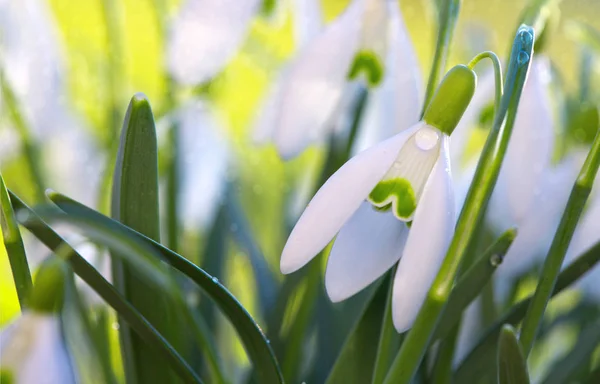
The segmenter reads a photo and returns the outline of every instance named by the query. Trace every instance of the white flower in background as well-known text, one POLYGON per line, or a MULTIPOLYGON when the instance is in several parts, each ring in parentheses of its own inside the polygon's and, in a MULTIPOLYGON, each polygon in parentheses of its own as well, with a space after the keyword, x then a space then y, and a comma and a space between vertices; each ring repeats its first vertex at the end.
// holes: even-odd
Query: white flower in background
POLYGON ((395 1, 369 0, 354 0, 337 20, 327 26, 320 35, 310 40, 284 72, 272 108, 271 126, 258 128, 262 135, 272 140, 283 158, 291 158, 303 151, 307 145, 323 140, 339 118, 337 114, 347 112, 342 105, 349 92, 348 87, 351 82, 357 81, 365 83, 372 88, 382 88, 380 95, 373 95, 375 105, 382 104, 379 108, 389 114, 385 125, 391 129, 377 138, 388 137, 417 122, 420 102, 418 69, 414 52, 395 1))
POLYGON ((261 0, 186 0, 182 6, 177 16, 173 21, 168 41, 167 64, 170 73, 178 83, 189 85, 200 84, 209 80, 220 72, 236 54, 246 37, 251 23, 261 4, 261 0))
POLYGON ((8 383, 23 384, 33 383, 40 384, 63 384, 76 383, 70 359, 62 333, 60 317, 56 314, 45 313, 26 311, 19 318, 0 333, 0 369, 3 375, 11 379, 8 383))
POLYGON ((183 221, 185 228, 191 229, 205 226, 210 223, 221 201, 227 181, 227 175, 229 168, 229 147, 224 134, 224 128, 208 103, 196 101, 188 103, 173 112, 159 124, 159 140, 165 140, 166 130, 174 124, 178 124, 179 134, 179 146, 181 187, 180 188, 180 211, 178 215, 183 221))
POLYGON ((429 107, 423 121, 364 151, 352 158, 330 177, 313 198, 296 224, 283 250, 280 266, 282 273, 291 273, 305 265, 337 235, 330 254, 325 279, 326 289, 331 300, 335 302, 348 298, 367 286, 400 260, 394 281, 393 296, 393 321, 399 333, 410 328, 445 255, 455 224, 454 200, 448 152, 449 136, 461 117, 473 94, 475 86, 475 75, 468 67, 458 66, 450 71, 440 86, 429 107), (409 231, 406 222, 412 222, 409 231))
POLYGON ((66 273, 65 261, 53 256, 43 262, 37 273, 34 285, 29 293, 27 307, 20 317, 0 332, 0 370, 2 379, 7 378, 10 383, 21 384, 37 383, 36 384, 76 383, 74 372, 63 334, 60 313, 64 297, 64 288, 66 273))
MULTIPOLYGON (((100 179, 100 172, 103 160, 92 138, 71 111, 66 98, 67 92, 65 73, 59 41, 59 35, 46 2, 39 0, 25 0, 17 2, 8 0, 0 0, 0 63, 6 81, 14 92, 20 109, 33 137, 40 145, 41 159, 40 164, 49 184, 44 187, 53 187, 91 206, 96 206, 96 194, 100 179)), ((2 152, 0 161, 8 162, 17 155, 18 151, 2 152)), ((20 139, 13 134, 13 148, 19 148, 20 139)), ((14 132, 14 127, 8 128, 14 132)))
MULTIPOLYGON (((533 59, 527 82, 523 90, 507 152, 489 205, 487 218, 492 230, 499 233, 516 226, 519 233, 506 255, 496 274, 501 279, 517 276, 525 272, 539 261, 547 253, 553 234, 557 227, 576 173, 573 162, 569 160, 557 165, 551 164, 554 147, 555 125, 552 102, 550 98, 550 63, 547 57, 540 55, 533 59)), ((476 125, 483 110, 493 102, 494 94, 494 80, 492 74, 484 76, 471 104, 467 110, 463 119, 452 136, 452 150, 453 170, 458 171, 460 183, 457 204, 461 208, 474 172, 478 154, 465 164, 464 158, 472 128, 476 125)))

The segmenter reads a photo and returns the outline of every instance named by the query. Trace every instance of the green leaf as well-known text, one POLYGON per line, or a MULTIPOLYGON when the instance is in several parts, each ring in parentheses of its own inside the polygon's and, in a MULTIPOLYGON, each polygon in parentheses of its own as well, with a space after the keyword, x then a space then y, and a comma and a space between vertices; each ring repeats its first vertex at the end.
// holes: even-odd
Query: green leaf
MULTIPOLYGON (((113 182, 111 215, 115 219, 156 241, 160 241, 159 203, 158 196, 158 154, 156 133, 153 115, 149 102, 143 94, 135 94, 131 100, 123 123, 113 182)), ((118 260, 112 263, 114 284, 124 295, 170 342, 179 352, 183 349, 185 332, 181 332, 182 321, 172 302, 165 300, 165 296, 137 272, 118 260)), ((126 377, 135 383, 158 382, 174 382, 175 374, 155 352, 147 349, 141 339, 122 324, 119 330, 126 377)))
POLYGON ((85 219, 98 228, 111 232, 115 238, 127 238, 133 240, 141 240, 161 256, 164 261, 188 277, 204 290, 231 322, 240 337, 251 360, 254 364, 262 383, 279 383, 283 381, 278 365, 268 342, 261 329, 246 310, 224 286, 211 276, 188 260, 151 239, 63 195, 56 193, 50 193, 49 198, 70 216, 85 219))
POLYGON ((499 336, 498 347, 498 384, 530 384, 527 368, 527 363, 514 330, 511 325, 504 325, 499 336))
POLYGON ((30 232, 52 251, 63 254, 68 251, 66 258, 75 273, 80 277, 109 305, 120 314, 130 327, 145 341, 148 346, 158 352, 173 368, 180 376, 185 383, 202 383, 185 361, 161 334, 91 265, 58 235, 30 208, 9 190, 13 209, 27 212, 27 221, 22 223, 30 232))
POLYGON ((600 322, 597 321, 584 329, 579 336, 578 341, 573 349, 564 358, 553 365, 551 370, 542 383, 545 384, 558 384, 574 382, 573 380, 574 376, 586 368, 594 351, 600 344, 600 322))
MULTIPOLYGON (((483 334, 479 341, 462 362, 455 372, 455 382, 460 383, 467 383, 474 382, 485 374, 495 370, 494 360, 490 358, 497 347, 497 342, 501 329, 504 324, 510 324, 514 326, 520 323, 524 317, 531 299, 531 296, 516 304, 503 316, 483 334)), ((555 296, 572 284, 596 265, 600 260, 600 241, 572 262, 560 273, 551 296, 555 296)))
POLYGON ((468 306, 482 291, 484 287, 490 280, 495 270, 501 263, 503 258, 513 241, 516 235, 516 229, 512 229, 503 233, 465 273, 455 286, 450 295, 448 302, 441 316, 441 319, 434 333, 433 340, 445 338, 452 328, 458 324, 464 311, 468 306))
POLYGON ((22 310, 26 306, 26 302, 32 287, 32 279, 22 239, 12 207, 11 200, 1 175, 0 176, 0 228, 2 233, 4 245, 8 256, 19 302, 22 310))
POLYGON ((91 336, 91 327, 75 285, 73 274, 70 267, 69 272, 65 282, 65 299, 61 314, 61 319, 63 334, 77 374, 78 382, 82 384, 97 384, 114 383, 115 379, 111 376, 107 376, 108 372, 103 368, 110 366, 110 362, 103 361, 91 336))
POLYGON ((362 384, 371 382, 373 375, 378 348, 378 343, 380 336, 381 324, 383 323, 389 287, 389 281, 391 277, 389 273, 384 283, 379 285, 373 292, 373 296, 354 329, 350 334, 345 343, 327 379, 326 384, 362 384))

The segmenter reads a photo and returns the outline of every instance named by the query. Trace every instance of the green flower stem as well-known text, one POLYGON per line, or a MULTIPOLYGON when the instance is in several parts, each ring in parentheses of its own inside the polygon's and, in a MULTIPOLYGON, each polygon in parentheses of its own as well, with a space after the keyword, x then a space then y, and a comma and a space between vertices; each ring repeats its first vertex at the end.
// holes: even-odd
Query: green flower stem
POLYGON ((469 62, 468 67, 471 69, 482 60, 486 58, 490 59, 492 63, 494 69, 495 81, 495 111, 499 111, 502 97, 503 93, 503 80, 502 76, 501 63, 499 59, 495 53, 490 51, 486 51, 477 55, 469 62))
POLYGON ((11 201, 3 179, 0 173, 0 228, 2 233, 4 245, 9 260, 20 308, 23 309, 26 307, 26 301, 32 288, 32 279, 21 235, 12 207, 11 201))
POLYGON ((458 340, 460 328, 460 324, 456 324, 446 338, 442 340, 439 346, 435 362, 432 373, 432 377, 431 384, 451 384, 452 380, 452 366, 456 344, 458 340))
POLYGON ((421 117, 423 117, 431 99, 436 91, 440 78, 445 72, 447 59, 453 34, 456 26, 462 0, 444 0, 439 13, 439 27, 436 44, 436 48, 427 86, 424 101, 422 106, 421 117))
MULTIPOLYGON (((382 384, 393 358, 393 354, 397 351, 401 341, 401 337, 396 331, 393 324, 392 313, 393 283, 395 279, 391 278, 389 283, 388 294, 379 341, 373 374, 372 384, 382 384)), ((396 271, 396 266, 390 271, 390 275, 393 277, 396 271)))
POLYGON ((64 256, 65 249, 69 252, 66 258, 76 274, 80 277, 109 305, 124 319, 127 323, 147 344, 151 348, 162 355, 178 374, 185 383, 202 383, 201 379, 195 374, 193 370, 161 334, 90 264, 49 227, 41 219, 37 214, 14 194, 9 191, 14 209, 27 211, 27 220, 23 225, 50 249, 64 256))
POLYGON ((504 95, 499 109, 496 113, 493 126, 482 153, 462 211, 458 220, 455 233, 441 267, 431 287, 419 313, 388 373, 384 384, 408 384, 416 372, 428 346, 442 311, 449 297, 461 263, 474 238, 474 234, 480 224, 497 179, 513 128, 518 105, 530 65, 534 41, 534 30, 530 27, 522 26, 516 34, 510 59, 504 95))
POLYGON ((572 190, 560 223, 543 266, 535 293, 529 307, 521 329, 519 340, 523 348, 523 352, 526 358, 532 349, 537 333, 540 327, 547 304, 551 297, 561 267, 577 224, 590 194, 594 180, 600 166, 600 134, 597 134, 588 155, 572 190))
POLYGON ((499 336, 497 356, 498 362, 498 384, 529 384, 530 381, 528 373, 526 360, 521 349, 515 332, 512 326, 508 325, 504 325, 499 336))
POLYGON ((35 138, 33 137, 31 128, 26 120, 21 109, 15 93, 6 77, 2 68, 0 68, 0 90, 9 115, 20 138, 22 147, 24 154, 26 163, 33 183, 36 201, 44 201, 45 197, 44 190, 45 190, 43 173, 40 164, 40 148, 35 138))

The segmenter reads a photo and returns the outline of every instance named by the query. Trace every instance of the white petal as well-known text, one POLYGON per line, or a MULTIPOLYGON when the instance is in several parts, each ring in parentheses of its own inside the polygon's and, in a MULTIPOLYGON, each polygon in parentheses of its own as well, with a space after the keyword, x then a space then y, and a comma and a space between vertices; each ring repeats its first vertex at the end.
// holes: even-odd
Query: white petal
POLYGON ((388 34, 389 44, 389 50, 386 58, 384 78, 380 86, 370 91, 361 129, 357 138, 354 151, 359 152, 415 124, 419 119, 422 93, 420 68, 417 61, 415 52, 398 7, 396 3, 388 3, 390 21, 388 34))
POLYGON ((276 128, 277 119, 281 103, 282 85, 287 73, 284 69, 282 72, 277 75, 274 81, 270 86, 266 93, 266 95, 258 111, 252 135, 253 142, 257 145, 265 145, 272 139, 276 128))
MULTIPOLYGON (((504 291, 508 292, 508 287, 503 286, 512 284, 514 278, 519 276, 536 265, 541 263, 548 251, 565 207, 573 184, 577 174, 577 168, 573 161, 565 161, 554 169, 548 169, 544 174, 540 188, 542 192, 536 195, 526 217, 520 222, 510 224, 506 223, 504 227, 495 227, 496 232, 501 232, 516 224, 518 231, 518 235, 506 254, 503 262, 497 270, 496 275, 498 279, 500 292, 504 291)), ((494 209, 507 211, 507 206, 494 209)))
POLYGON ((455 206, 448 154, 448 138, 444 135, 444 142, 439 159, 433 169, 415 213, 414 218, 402 257, 399 263, 395 278, 393 290, 393 321, 398 332, 403 332, 411 327, 443 260, 453 232, 455 223, 455 206))
POLYGON ((67 384, 75 382, 69 357, 62 336, 60 320, 57 316, 45 315, 29 312, 25 312, 18 320, 0 333, 0 354, 2 358, 2 369, 7 369, 13 374, 16 383, 34 383, 45 384, 62 383, 67 384))
POLYGON ((313 198, 298 221, 291 233, 282 253, 280 268, 283 273, 290 273, 296 271, 308 262, 329 243, 360 206, 375 186, 387 172, 402 146, 410 136, 419 128, 419 124, 363 152, 352 158, 330 177, 313 198))
POLYGON ((174 21, 169 38, 167 56, 169 71, 178 82, 190 85, 202 83, 208 80, 219 72, 236 53, 243 42, 253 17, 259 5, 260 0, 187 0, 174 21))
POLYGON ((324 32, 305 47, 290 67, 286 78, 282 86, 281 103, 274 140, 282 158, 290 158, 300 153, 306 146, 322 137, 328 129, 331 118, 342 97, 347 81, 347 73, 357 49, 360 29, 360 18, 363 5, 361 1, 355 1, 339 18, 326 28, 324 32))
POLYGON ((316 0, 291 0, 291 6, 294 16, 294 29, 296 45, 299 47, 303 47, 314 38, 316 37, 323 27, 323 21, 320 2, 316 0))
POLYGON ((500 177, 506 178, 509 207, 517 221, 523 218, 531 204, 535 193, 539 191, 542 174, 551 161, 554 144, 554 128, 552 108, 549 96, 549 63, 547 58, 538 56, 533 60, 532 67, 519 104, 513 132, 502 168, 500 177))
POLYGON ((328 295, 333 302, 338 302, 349 298, 369 285, 395 264, 400 258, 408 232, 406 225, 397 219, 389 212, 377 212, 370 203, 365 202, 342 228, 335 240, 328 261, 325 277, 325 283, 328 295))

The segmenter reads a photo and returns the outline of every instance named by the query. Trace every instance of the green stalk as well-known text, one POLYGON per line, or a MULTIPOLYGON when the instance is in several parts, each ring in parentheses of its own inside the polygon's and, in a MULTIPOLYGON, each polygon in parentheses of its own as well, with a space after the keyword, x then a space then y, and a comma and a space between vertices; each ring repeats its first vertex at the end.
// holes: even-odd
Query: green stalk
POLYGON ((496 182, 512 131, 521 94, 527 76, 534 43, 534 32, 531 27, 522 26, 517 33, 510 59, 504 95, 481 156, 462 211, 458 220, 455 233, 441 267, 431 287, 411 330, 408 334, 388 373, 384 384, 408 384, 415 374, 428 346, 442 311, 448 299, 461 263, 474 238, 474 234, 481 223, 488 202, 496 182))
POLYGON ((544 264, 537 287, 529 307, 521 329, 519 340, 526 358, 530 353, 542 321, 545 310, 553 290, 565 256, 576 227, 592 189, 594 180, 600 166, 600 135, 597 134, 592 146, 573 188, 544 264))
POLYGON ((446 64, 453 35, 456 25, 461 5, 462 0, 444 0, 439 13, 439 27, 436 44, 436 48, 427 86, 424 101, 422 107, 421 116, 422 118, 438 85, 440 79, 446 71, 446 64))
POLYGON ((27 166, 33 183, 36 201, 40 202, 45 200, 44 189, 45 184, 43 174, 40 164, 40 150, 39 145, 32 134, 32 130, 25 118, 19 104, 19 102, 1 67, 0 69, 0 90, 9 115, 19 135, 27 166))
MULTIPOLYGON (((386 374, 391 364, 394 354, 399 348, 401 341, 401 337, 396 331, 393 324, 392 313, 393 285, 394 279, 391 278, 388 285, 387 300, 382 323, 374 369, 373 372, 372 384, 379 384, 383 383, 386 374)), ((395 267, 389 272, 391 276, 395 276, 396 267, 395 267)))
POLYGON ((0 173, 0 228, 2 233, 4 245, 8 257, 21 310, 25 308, 27 299, 32 288, 32 279, 22 239, 12 206, 11 200, 1 175, 0 173))
POLYGON ((452 364, 457 341, 459 336, 460 324, 457 324, 451 331, 448 336, 441 341, 437 354, 432 373, 431 384, 450 384, 452 380, 452 364))

